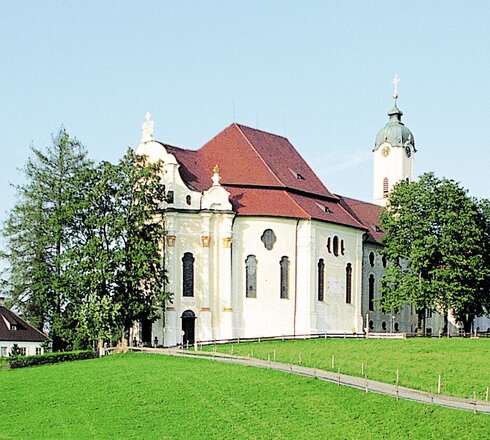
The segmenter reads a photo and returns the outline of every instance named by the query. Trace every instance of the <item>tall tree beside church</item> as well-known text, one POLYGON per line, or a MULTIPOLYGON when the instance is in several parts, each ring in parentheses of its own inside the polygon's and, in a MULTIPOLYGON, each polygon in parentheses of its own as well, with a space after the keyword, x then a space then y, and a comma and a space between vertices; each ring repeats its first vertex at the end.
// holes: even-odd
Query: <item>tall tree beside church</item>
MULTIPOLYGON (((484 230, 483 240, 483 244, 485 247, 485 257, 486 259, 484 264, 486 268, 490 269, 490 200, 486 199, 481 199, 476 202, 481 218, 482 223, 482 227, 484 230)), ((480 286, 482 291, 480 295, 482 299, 483 304, 486 310, 486 312, 490 312, 490 276, 487 276, 484 283, 480 286)))
POLYGON ((161 246, 164 236, 162 217, 158 214, 159 206, 165 195, 165 187, 161 182, 159 164, 149 164, 142 157, 136 156, 132 150, 128 150, 124 157, 116 164, 103 162, 95 168, 86 172, 84 178, 85 186, 76 201, 76 214, 73 218, 73 238, 76 244, 71 251, 69 257, 74 290, 78 292, 76 303, 72 309, 72 317, 75 324, 75 333, 81 345, 90 344, 99 339, 114 339, 129 328, 136 320, 156 318, 157 306, 170 297, 164 291, 165 274, 163 264, 161 246))
POLYGON ((436 178, 431 172, 423 175, 418 181, 410 183, 402 182, 396 185, 390 197, 387 209, 382 212, 381 223, 385 231, 383 254, 390 263, 385 271, 383 281, 381 305, 382 309, 398 309, 405 303, 409 302, 419 311, 429 308, 437 308, 445 317, 446 331, 448 311, 452 311, 457 319, 467 328, 473 317, 483 312, 482 307, 488 299, 488 281, 490 277, 488 235, 488 212, 484 203, 480 203, 469 197, 466 190, 452 180, 436 178))
POLYGON ((52 140, 52 145, 43 150, 32 148, 33 155, 28 161, 24 169, 25 183, 16 187, 18 192, 18 201, 10 213, 3 229, 3 234, 6 239, 6 249, 3 256, 8 262, 6 289, 12 303, 19 309, 41 330, 46 323, 49 327, 55 350, 64 347, 58 335, 62 325, 62 314, 66 301, 67 288, 65 275, 66 269, 64 254, 70 246, 69 225, 74 208, 73 203, 73 196, 78 190, 75 176, 82 169, 87 169, 90 165, 84 148, 78 140, 70 137, 63 126, 52 140))

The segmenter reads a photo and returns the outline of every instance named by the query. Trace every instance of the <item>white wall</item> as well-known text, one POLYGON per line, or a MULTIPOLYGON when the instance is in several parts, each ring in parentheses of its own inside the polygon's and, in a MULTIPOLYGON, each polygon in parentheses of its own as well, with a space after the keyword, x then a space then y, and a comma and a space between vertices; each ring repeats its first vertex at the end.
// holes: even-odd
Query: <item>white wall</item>
MULTIPOLYGON (((20 348, 25 347, 26 349, 26 355, 35 355, 36 353, 36 348, 41 348, 41 352, 43 352, 42 350, 41 343, 39 342, 7 341, 0 341, 0 348, 5 347, 7 348, 7 356, 9 356, 13 346, 15 343, 20 348)), ((1 352, 0 350, 0 354, 1 356, 1 352)))
POLYGON ((407 178, 411 181, 413 180, 413 171, 414 151, 408 159, 404 147, 394 147, 387 142, 383 142, 374 152, 373 187, 373 199, 375 204, 386 206, 386 198, 383 192, 383 181, 385 177, 388 178, 388 190, 391 191, 396 183, 407 178), (389 153, 386 157, 382 154, 385 147, 389 148, 389 153))
POLYGON ((303 294, 309 293, 312 320, 310 328, 311 333, 336 332, 362 332, 361 299, 362 251, 362 241, 363 231, 343 226, 316 221, 312 221, 311 236, 311 250, 304 249, 304 253, 309 252, 311 260, 301 273, 310 274, 309 291, 303 294), (325 263, 325 278, 324 301, 318 301, 318 262, 321 257, 325 263), (352 285, 351 304, 346 304, 346 267, 349 262, 352 267, 352 285), (340 249, 337 257, 333 251, 333 238, 338 237, 339 249, 344 242, 344 252, 340 249), (330 236, 331 248, 329 253, 327 247, 327 241, 330 236))

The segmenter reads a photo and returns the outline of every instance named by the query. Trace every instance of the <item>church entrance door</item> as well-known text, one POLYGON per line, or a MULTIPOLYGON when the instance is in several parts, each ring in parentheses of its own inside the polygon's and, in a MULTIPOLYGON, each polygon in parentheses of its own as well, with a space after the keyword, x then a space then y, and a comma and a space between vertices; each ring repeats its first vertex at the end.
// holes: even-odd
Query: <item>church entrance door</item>
POLYGON ((194 344, 195 340, 195 323, 196 317, 193 311, 187 310, 183 312, 181 319, 182 319, 182 329, 183 335, 182 340, 183 344, 194 344))

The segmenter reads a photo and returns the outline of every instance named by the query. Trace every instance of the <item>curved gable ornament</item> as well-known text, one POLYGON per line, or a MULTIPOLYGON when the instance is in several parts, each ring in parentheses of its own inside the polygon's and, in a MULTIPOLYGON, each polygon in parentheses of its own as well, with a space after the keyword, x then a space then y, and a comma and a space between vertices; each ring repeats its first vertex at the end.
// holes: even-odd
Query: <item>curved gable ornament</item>
POLYGON ((203 192, 202 199, 202 209, 225 210, 230 211, 233 209, 231 204, 229 200, 230 194, 226 189, 221 186, 220 182, 221 178, 219 174, 219 168, 217 164, 213 169, 213 174, 211 179, 213 183, 211 187, 207 190, 203 192))

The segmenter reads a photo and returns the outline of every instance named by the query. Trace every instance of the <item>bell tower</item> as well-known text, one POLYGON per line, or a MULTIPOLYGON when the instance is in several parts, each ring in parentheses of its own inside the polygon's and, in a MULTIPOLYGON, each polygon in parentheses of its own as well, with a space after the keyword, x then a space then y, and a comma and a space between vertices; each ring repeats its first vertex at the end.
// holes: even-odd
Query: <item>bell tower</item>
POLYGON ((386 206, 389 194, 397 182, 404 180, 410 183, 413 179, 414 155, 416 151, 414 139, 412 133, 401 121, 403 113, 397 106, 399 77, 396 74, 392 82, 394 85, 394 107, 388 112, 389 120, 385 126, 378 132, 373 150, 374 158, 373 187, 373 202, 379 205, 386 206))

